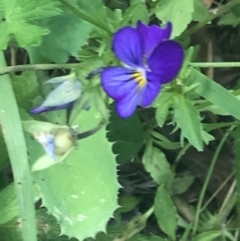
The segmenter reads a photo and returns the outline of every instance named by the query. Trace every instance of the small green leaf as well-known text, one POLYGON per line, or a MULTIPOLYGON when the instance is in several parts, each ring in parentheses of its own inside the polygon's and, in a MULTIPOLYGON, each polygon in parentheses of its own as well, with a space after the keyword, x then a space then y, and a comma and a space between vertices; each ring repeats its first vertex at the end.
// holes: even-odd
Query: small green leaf
POLYGON ((220 236, 221 235, 221 231, 208 231, 203 233, 202 233, 193 238, 192 241, 211 241, 216 238, 220 236))
POLYGON ((163 0, 159 1, 156 7, 156 11, 155 11, 157 18, 166 22, 167 21, 171 22, 173 24, 173 28, 172 37, 174 37, 178 36, 186 29, 188 24, 191 22, 192 18, 192 14, 194 10, 194 1, 192 0, 180 0, 182 1, 176 0, 170 0, 172 1, 166 0, 163 0))
POLYGON ((132 195, 124 195, 119 198, 119 205, 121 206, 118 210, 118 211, 123 212, 125 213, 130 211, 140 202, 140 198, 138 198, 132 195))
POLYGON ((187 138, 188 140, 197 150, 202 151, 203 149, 203 142, 201 133, 202 127, 201 125, 199 112, 197 110, 190 101, 183 96, 181 95, 176 95, 175 97, 176 105, 174 109, 174 121, 176 122, 177 126, 181 128, 182 133, 181 134, 182 136, 187 138))
POLYGON ((173 175, 171 171, 170 166, 166 158, 165 154, 155 147, 153 147, 151 142, 149 142, 144 153, 142 161, 144 165, 146 170, 148 171, 155 182, 159 184, 170 184, 171 180, 171 175, 173 178, 173 175))
MULTIPOLYGON (((14 183, 12 183, 10 184, 0 192, 0 225, 1 225, 8 222, 12 219, 16 217, 20 218, 19 217, 19 209, 18 204, 14 183)), ((35 201, 39 199, 39 193, 36 187, 34 187, 34 197, 35 201)))
POLYGON ((163 184, 158 188, 157 193, 154 202, 154 208, 155 214, 157 218, 159 227, 161 228, 163 232, 170 236, 172 240, 175 240, 175 231, 177 227, 177 222, 176 217, 177 215, 176 208, 174 205, 172 200, 166 190, 163 184))
POLYGON ((177 176, 175 177, 171 186, 170 193, 172 195, 178 195, 186 192, 193 183, 195 181, 195 177, 189 172, 187 172, 180 176, 177 176))
POLYGON ((221 17, 218 23, 218 25, 226 25, 230 26, 228 25, 235 27, 239 25, 240 21, 240 20, 237 16, 236 18, 236 15, 231 12, 230 12, 226 14, 221 17))
POLYGON ((203 4, 202 1, 198 0, 194 0, 194 6, 193 19, 191 20, 200 22, 203 21, 208 17, 209 13, 207 9, 203 4))
POLYGON ((164 92, 160 93, 159 97, 157 99, 154 103, 154 107, 155 105, 157 107, 155 116, 157 124, 161 127, 163 126, 167 118, 169 111, 169 109, 173 101, 173 93, 164 91, 166 92, 164 92))
POLYGON ((231 115, 238 119, 240 119, 240 100, 230 92, 212 80, 195 69, 192 68, 191 71, 186 80, 186 84, 190 84, 189 85, 193 84, 200 83, 194 90, 197 94, 203 97, 210 102, 229 113, 231 115))
POLYGON ((4 189, 0 191, 0 224, 3 224, 9 221, 13 218, 17 216, 19 216, 19 212, 18 203, 15 190, 14 184, 13 183, 9 185, 4 189))

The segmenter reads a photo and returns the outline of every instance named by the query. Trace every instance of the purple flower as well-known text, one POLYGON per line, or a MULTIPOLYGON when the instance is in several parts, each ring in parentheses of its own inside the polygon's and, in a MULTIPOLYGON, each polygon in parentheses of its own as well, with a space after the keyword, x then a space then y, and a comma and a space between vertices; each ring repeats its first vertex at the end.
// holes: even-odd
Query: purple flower
POLYGON ((138 105, 145 107, 150 106, 160 91, 162 84, 166 84, 176 77, 183 63, 184 53, 182 47, 176 42, 169 40, 171 34, 172 26, 169 22, 165 28, 161 28, 155 25, 151 26, 147 26, 140 22, 138 22, 137 27, 125 27, 116 32, 113 38, 113 50, 118 58, 124 63, 124 67, 117 66, 105 68, 101 75, 101 79, 104 90, 108 95, 116 101, 116 108, 118 113, 121 117, 126 118, 132 115, 138 105))

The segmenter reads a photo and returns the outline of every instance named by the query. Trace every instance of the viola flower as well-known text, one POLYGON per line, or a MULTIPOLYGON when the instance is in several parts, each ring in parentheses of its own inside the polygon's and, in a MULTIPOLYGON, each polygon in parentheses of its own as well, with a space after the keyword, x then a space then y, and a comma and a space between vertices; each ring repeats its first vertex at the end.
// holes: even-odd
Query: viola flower
POLYGON ((47 97, 46 99, 40 106, 36 107, 30 111, 33 114, 39 114, 39 113, 51 111, 63 109, 68 109, 72 107, 77 99, 81 96, 82 86, 80 82, 70 78, 73 78, 70 76, 65 76, 61 77, 54 78, 46 82, 46 83, 57 84, 59 84, 57 88, 52 91, 47 97), (65 80, 66 78, 67 77, 70 79, 65 80))
POLYGON ((118 59, 122 61, 124 65, 123 67, 120 66, 108 67, 103 70, 101 77, 102 86, 107 94, 116 101, 116 108, 118 113, 121 117, 126 118, 132 115, 138 105, 145 107, 150 106, 160 91, 162 84, 166 84, 176 77, 182 65, 184 56, 184 52, 181 46, 176 42, 169 40, 171 34, 172 26, 169 22, 166 27, 162 28, 155 25, 147 26, 139 21, 136 28, 130 27, 128 26, 121 29, 114 34, 113 41, 113 50, 118 59))

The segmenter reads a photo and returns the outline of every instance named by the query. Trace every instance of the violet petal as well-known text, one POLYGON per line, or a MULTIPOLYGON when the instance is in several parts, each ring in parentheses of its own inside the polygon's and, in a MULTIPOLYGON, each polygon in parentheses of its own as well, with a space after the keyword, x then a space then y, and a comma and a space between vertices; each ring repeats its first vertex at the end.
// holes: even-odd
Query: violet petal
POLYGON ((135 89, 136 88, 138 84, 137 82, 133 80, 132 75, 134 71, 125 67, 108 67, 103 71, 101 75, 101 79, 102 85, 105 91, 111 98, 116 99, 114 100, 120 99, 127 95, 131 89, 135 89))
POLYGON ((172 25, 169 21, 166 26, 167 27, 162 28, 158 26, 154 25, 148 26, 139 21, 138 22, 137 27, 137 31, 140 33, 143 38, 144 53, 147 58, 157 46, 159 44, 163 41, 169 39, 171 34, 172 29, 172 25))
POLYGON ((183 62, 184 56, 184 52, 181 46, 181 45, 176 42, 170 40, 160 43, 157 47, 153 52, 149 59, 148 60, 148 66, 154 74, 158 74, 160 78, 160 82, 163 84, 167 83, 174 79, 176 77, 180 70, 183 62))
POLYGON ((140 105, 143 107, 145 107, 150 106, 155 99, 158 95, 161 89, 161 83, 159 77, 160 76, 150 72, 147 72, 147 78, 148 82, 143 91, 142 98, 140 105))
POLYGON ((129 117, 133 114, 136 109, 140 99, 141 99, 142 92, 143 91, 139 92, 137 87, 136 85, 135 89, 129 89, 129 90, 128 94, 121 99, 116 101, 116 109, 120 117, 124 118, 128 118, 129 117))
POLYGON ((131 27, 124 27, 115 33, 113 39, 113 48, 114 52, 119 59, 124 63, 129 66, 134 67, 138 67, 143 65, 142 59, 143 57, 143 49, 142 38, 140 34, 139 34, 137 30, 131 27))

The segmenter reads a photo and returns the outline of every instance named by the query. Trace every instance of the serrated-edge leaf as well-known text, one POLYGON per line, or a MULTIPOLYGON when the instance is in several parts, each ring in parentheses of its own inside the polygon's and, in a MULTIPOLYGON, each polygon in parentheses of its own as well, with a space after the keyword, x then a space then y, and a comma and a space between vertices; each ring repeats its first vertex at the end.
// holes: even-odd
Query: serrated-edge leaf
MULTIPOLYGON (((117 201, 119 185, 117 181, 117 165, 115 161, 115 156, 112 152, 112 143, 107 141, 106 136, 105 129, 103 128, 90 137, 80 140, 77 148, 71 152, 65 160, 50 167, 33 173, 34 178, 36 183, 39 187, 42 199, 43 205, 48 208, 48 211, 56 217, 60 225, 62 234, 82 240, 90 237, 94 238, 97 233, 101 231, 105 232, 108 220, 113 216, 113 212, 119 207, 117 201)), ((80 113, 79 120, 84 129, 92 127, 100 120, 96 117, 96 109, 92 108, 88 111, 80 113)), ((30 156, 34 153, 34 149, 31 149, 30 156)))
POLYGON ((174 119, 178 127, 181 128, 182 133, 181 131, 182 136, 187 138, 188 140, 197 150, 202 151, 203 149, 203 145, 202 134, 201 132, 202 128, 200 120, 200 116, 198 111, 188 99, 181 95, 176 95, 175 97, 176 105, 174 109, 174 119))

